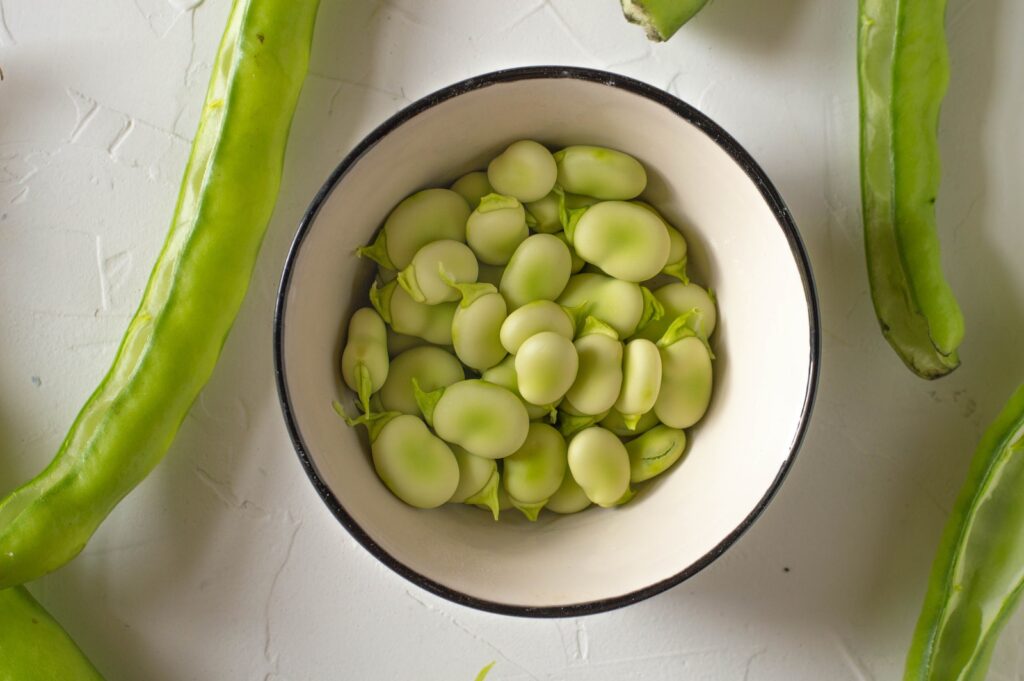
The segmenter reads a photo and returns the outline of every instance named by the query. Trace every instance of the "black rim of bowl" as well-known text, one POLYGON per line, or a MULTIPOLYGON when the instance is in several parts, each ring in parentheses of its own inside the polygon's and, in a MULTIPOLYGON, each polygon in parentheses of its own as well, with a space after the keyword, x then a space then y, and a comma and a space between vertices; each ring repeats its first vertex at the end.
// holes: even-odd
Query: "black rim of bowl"
POLYGON ((737 141, 703 113, 663 90, 634 79, 606 71, 567 66, 537 66, 500 70, 461 81, 425 96, 393 115, 364 138, 340 163, 317 193, 301 221, 287 257, 280 285, 274 319, 274 367, 279 399, 287 427, 300 462, 320 497, 339 521, 360 544, 390 569, 422 588, 457 604, 501 614, 528 617, 564 617, 586 615, 612 610, 647 599, 692 577, 715 560, 751 526, 775 495, 790 469, 807 431, 817 389, 820 360, 820 327, 817 295, 809 259, 791 213, 763 170, 737 141), (320 476, 312 460, 292 410, 283 355, 284 320, 292 275, 304 239, 332 190, 358 161, 386 135, 423 111, 462 94, 493 85, 523 80, 564 78, 591 81, 640 95, 667 108, 702 131, 731 157, 756 185, 786 237, 800 272, 808 309, 810 338, 810 354, 805 396, 798 427, 788 455, 768 490, 742 522, 704 556, 674 575, 641 589, 609 598, 562 606, 526 606, 501 603, 471 596, 433 580, 405 565, 382 548, 359 526, 320 476))

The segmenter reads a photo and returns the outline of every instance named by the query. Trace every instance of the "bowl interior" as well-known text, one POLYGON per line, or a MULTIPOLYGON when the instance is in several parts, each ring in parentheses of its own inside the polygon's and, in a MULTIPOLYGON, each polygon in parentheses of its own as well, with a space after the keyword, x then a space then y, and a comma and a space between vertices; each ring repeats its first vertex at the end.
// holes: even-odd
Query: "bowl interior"
POLYGON ((402 573, 449 597, 487 607, 554 608, 627 600, 677 581, 707 563, 752 520, 775 487, 800 437, 815 366, 809 277, 778 217, 751 176, 709 133, 664 104, 633 91, 595 80, 564 77, 502 80, 430 102, 367 147, 331 189, 292 254, 291 271, 282 294, 279 360, 286 406, 297 443, 307 453, 326 498, 360 540, 402 573), (482 168, 512 140, 533 138, 555 148, 576 143, 604 145, 628 152, 643 162, 651 176, 644 196, 688 237, 692 278, 716 292, 721 320, 711 342, 717 354, 714 398, 706 418, 691 431, 687 454, 675 468, 649 484, 631 504, 614 510, 592 509, 570 517, 545 513, 532 524, 511 510, 496 524, 486 512, 460 505, 426 512, 408 507, 387 492, 371 467, 365 433, 347 427, 332 410, 332 400, 352 401, 343 393, 337 367, 344 325, 353 310, 365 304, 372 267, 352 255, 355 247, 368 243, 392 206, 417 189, 446 185, 464 172, 482 168))

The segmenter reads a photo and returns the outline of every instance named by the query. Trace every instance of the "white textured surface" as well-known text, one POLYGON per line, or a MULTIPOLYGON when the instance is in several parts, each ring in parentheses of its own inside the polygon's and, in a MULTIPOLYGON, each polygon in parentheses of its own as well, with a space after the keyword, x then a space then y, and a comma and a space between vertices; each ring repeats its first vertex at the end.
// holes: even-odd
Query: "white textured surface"
MULTIPOLYGON (((898 677, 939 533, 979 434, 1024 375, 1024 271, 1012 263, 1022 249, 1024 147, 1018 118, 1024 104, 1024 5, 1008 0, 949 0, 953 74, 942 123, 945 176, 938 210, 949 275, 965 309, 968 327, 961 370, 937 383, 923 383, 904 370, 877 331, 867 291, 859 226, 854 63, 855 2, 717 0, 665 47, 647 44, 638 28, 624 25, 614 0, 391 0, 385 3, 323 0, 310 75, 296 117, 280 200, 248 298, 212 380, 187 420, 164 464, 117 509, 78 560, 32 587, 112 680, 392 678, 426 680, 470 679, 485 662, 498 660, 490 679, 882 679, 898 677), (299 215, 330 169, 373 126, 409 101, 449 82, 495 67, 556 62, 609 68, 668 89, 701 108, 734 134, 768 171, 794 212, 812 256, 821 296, 825 347, 821 389, 811 433, 782 492, 748 534, 710 569, 664 595, 614 613, 567 621, 516 620, 465 610, 417 590, 378 564, 347 536, 312 491, 291 451, 278 411, 271 373, 269 329, 279 269, 299 215)), ((0 364, 0 488, 9 488, 47 462, 77 409, 106 369, 165 233, 228 1, 190 0, 0 0, 0 364)), ((1024 616, 1018 615, 1003 636, 991 679, 1019 679, 1024 667, 1024 616)))

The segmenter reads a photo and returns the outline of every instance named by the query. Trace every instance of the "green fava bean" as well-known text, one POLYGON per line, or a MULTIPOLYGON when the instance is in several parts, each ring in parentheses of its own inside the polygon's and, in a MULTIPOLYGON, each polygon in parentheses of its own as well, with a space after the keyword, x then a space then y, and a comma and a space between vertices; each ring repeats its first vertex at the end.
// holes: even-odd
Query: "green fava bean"
POLYGON ((573 245, 578 255, 586 261, 599 267, 605 272, 618 279, 634 282, 642 282, 655 276, 666 266, 670 252, 671 242, 668 230, 657 214, 642 206, 623 201, 603 201, 587 209, 578 220, 572 236, 573 245))
POLYGON ((536 405, 551 405, 561 399, 574 382, 578 368, 578 356, 572 341, 554 332, 542 332, 529 338, 521 344, 515 356, 515 365, 519 390, 525 400, 536 405))
POLYGON ((684 284, 690 283, 686 273, 686 269, 688 261, 688 246, 686 241, 682 234, 676 229, 667 224, 667 230, 670 240, 670 247, 668 259, 662 273, 679 279, 684 284))
POLYGON ((610 325, 616 331, 620 338, 627 338, 634 333, 644 314, 646 301, 641 287, 635 283, 618 280, 604 275, 592 273, 583 273, 571 276, 557 302, 568 308, 583 307, 587 313, 610 325))
POLYGON ((527 221, 530 228, 537 233, 555 233, 562 230, 560 215, 560 197, 557 191, 553 191, 538 201, 530 202, 525 205, 528 215, 527 221))
POLYGON ((566 468, 567 447, 564 438, 554 427, 543 423, 531 423, 527 437, 522 446, 515 452, 503 460, 503 484, 510 497, 523 505, 537 504, 546 500, 554 494, 562 483, 566 468))
POLYGON ((708 408, 712 392, 712 375, 711 356, 704 341, 692 335, 660 347, 663 369, 660 389, 654 410, 661 422, 675 428, 688 428, 701 419, 708 408))
POLYGON ((459 484, 449 500, 450 503, 464 503, 481 492, 493 476, 498 473, 497 462, 493 459, 475 456, 459 446, 454 444, 449 446, 454 454, 458 464, 459 472, 459 484))
POLYGON ((635 436, 646 432, 659 424, 657 416, 653 409, 643 414, 635 425, 635 428, 631 428, 627 425, 625 416, 619 411, 612 409, 600 422, 601 426, 613 432, 618 436, 623 438, 635 436))
POLYGON ((439 240, 426 245, 417 252, 410 265, 399 273, 397 279, 399 284, 415 301, 431 305, 458 300, 460 295, 450 282, 461 283, 471 283, 476 281, 478 274, 478 263, 472 250, 463 243, 451 240, 439 240))
POLYGON ((592 503, 580 485, 575 480, 567 465, 562 482, 558 489, 548 500, 545 508, 559 514, 572 514, 586 509, 592 503))
POLYGON ((625 444, 630 460, 630 480, 634 483, 642 482, 660 474, 673 465, 682 455, 686 445, 686 436, 684 431, 663 425, 659 425, 625 444))
POLYGON ((567 453, 568 470, 590 500, 602 506, 614 506, 628 492, 630 479, 630 460, 625 447, 618 437, 609 431, 597 426, 593 426, 578 433, 569 443, 567 453))
POLYGON ((542 144, 529 140, 521 140, 512 144, 489 164, 487 172, 488 179, 497 192, 515 197, 523 202, 539 201, 551 192, 555 184, 558 169, 551 153, 542 144))
POLYGON ((450 189, 462 196, 469 205, 471 210, 476 208, 483 197, 494 192, 493 188, 488 181, 486 172, 482 171, 474 171, 464 175, 459 178, 451 185, 450 189))
POLYGON ((565 395, 566 402, 583 415, 594 415, 609 411, 617 399, 622 388, 623 376, 622 370, 624 349, 614 329, 593 317, 588 317, 580 336, 573 342, 580 360, 576 379, 565 395))
POLYGON ((636 197, 646 188, 647 178, 645 168, 636 159, 622 152, 602 147, 580 145, 568 147, 557 152, 554 156, 557 166, 557 182, 565 191, 606 200, 628 200, 636 197))
POLYGON ((622 389, 614 406, 623 416, 627 426, 637 424, 641 416, 655 406, 663 381, 662 357, 657 346, 651 341, 644 339, 635 339, 626 344, 624 352, 622 389))
POLYGON ((515 354, 523 342, 534 335, 546 331, 554 332, 571 340, 574 335, 574 323, 568 312, 558 304, 548 300, 539 300, 525 304, 508 315, 501 327, 500 334, 501 343, 508 353, 515 354))
POLYGON ((432 433, 420 418, 403 414, 393 418, 382 427, 371 445, 373 464, 378 475, 392 493, 407 504, 419 508, 435 508, 448 501, 457 488, 459 480, 459 467, 455 456, 446 443, 432 433))
POLYGON ((422 346, 410 349, 396 356, 391 362, 388 376, 379 393, 383 410, 413 415, 419 415, 419 410, 412 384, 414 378, 424 391, 431 391, 448 386, 465 379, 465 372, 459 360, 448 351, 435 346, 422 346))
POLYGON ((527 410, 530 421, 551 416, 552 407, 531 404, 524 399, 519 392, 518 383, 515 367, 515 356, 507 356, 504 360, 481 373, 481 379, 490 383, 500 386, 513 393, 521 400, 527 410))
POLYGON ((417 302, 402 288, 393 281, 379 288, 373 283, 370 290, 370 299, 377 311, 396 333, 416 336, 437 345, 452 345, 452 323, 458 303, 453 302, 430 305, 417 302))
POLYGON ((571 257, 571 273, 575 274, 581 271, 587 264, 576 252, 572 247, 564 231, 559 231, 552 234, 565 244, 569 249, 571 257))
POLYGON ((370 395, 380 390, 388 377, 389 367, 386 326, 380 315, 373 308, 361 308, 355 312, 349 322, 347 339, 341 358, 341 369, 343 378, 347 386, 358 394, 364 411, 368 411, 370 395))
POLYGON ((387 217, 380 235, 374 245, 359 250, 360 255, 364 255, 391 269, 402 270, 410 264, 417 251, 427 244, 437 240, 448 239, 464 242, 466 235, 466 223, 470 211, 463 197, 451 190, 434 188, 418 192, 401 201, 387 217))
POLYGON ((687 324, 699 335, 707 339, 713 334, 717 323, 717 314, 715 302, 706 290, 693 283, 671 283, 656 289, 652 294, 664 307, 664 315, 659 319, 650 321, 637 332, 636 336, 656 342, 668 329, 674 320, 694 309, 696 313, 687 324))
POLYGON ((466 233, 468 244, 480 261, 486 264, 499 266, 507 264, 518 247, 529 235, 525 211, 521 203, 513 197, 496 194, 489 194, 481 199, 478 206, 469 217, 466 226, 466 233))
POLYGON ((387 327, 387 342, 389 355, 392 359, 407 350, 417 347, 427 345, 428 341, 419 337, 396 333, 392 328, 387 327))
POLYGON ((510 260, 502 277, 499 288, 513 310, 535 300, 555 300, 562 292, 570 278, 572 263, 570 251, 566 244, 553 235, 547 234, 535 234, 524 240, 518 247, 510 260))
POLYGON ((455 313, 452 324, 452 337, 454 348, 460 360, 468 366, 478 371, 483 371, 500 362, 507 354, 500 340, 500 332, 507 315, 507 306, 504 298, 492 284, 473 284, 459 286, 463 294, 463 299, 455 313))
POLYGON ((420 400, 421 408, 439 436, 444 440, 461 446, 474 455, 493 459, 504 458, 519 448, 526 439, 529 426, 529 419, 526 409, 519 397, 506 389, 482 380, 472 379, 456 383, 440 391, 430 393, 427 400, 420 400))

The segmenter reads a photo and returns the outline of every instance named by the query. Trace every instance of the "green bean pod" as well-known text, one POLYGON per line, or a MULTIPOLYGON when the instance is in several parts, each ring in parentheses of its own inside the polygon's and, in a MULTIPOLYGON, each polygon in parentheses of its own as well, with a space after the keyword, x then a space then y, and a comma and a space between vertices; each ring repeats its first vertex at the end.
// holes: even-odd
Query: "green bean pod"
POLYGON ((984 434, 973 456, 966 479, 950 514, 933 565, 927 591, 908 655, 904 681, 983 681, 1000 632, 1019 602, 1024 589, 1024 507, 1020 494, 1024 486, 1024 386, 1020 386, 984 434))
POLYGON ((452 384, 465 379, 465 372, 459 360, 445 349, 433 346, 421 346, 412 348, 396 356, 391 362, 387 378, 379 392, 382 408, 389 411, 419 416, 420 411, 415 398, 412 382, 414 378, 426 393, 452 384))
POLYGON ((884 336, 910 369, 924 378, 938 378, 959 366, 958 348, 964 333, 963 316, 942 271, 934 208, 940 179, 940 169, 937 130, 940 105, 948 83, 949 66, 944 34, 945 0, 924 0, 916 2, 887 2, 883 0, 860 0, 858 55, 861 128, 861 182, 866 258, 873 302, 884 336))
POLYGON ((518 450, 503 460, 503 484, 511 499, 523 505, 531 505, 544 502, 555 493, 561 484, 566 470, 567 447, 564 438, 555 428, 547 424, 534 422, 530 424, 527 438, 518 450))
POLYGON ((503 296, 490 284, 458 285, 463 297, 453 317, 451 334, 454 347, 460 360, 469 367, 482 372, 500 362, 507 355, 500 338, 500 332, 507 317, 507 305, 503 296))
POLYGON ((510 391, 491 383, 477 379, 469 379, 427 394, 418 391, 417 398, 425 417, 442 439, 461 446, 474 455, 493 459, 504 458, 519 448, 525 440, 529 429, 529 417, 521 400, 510 391))
POLYGON ((603 147, 579 145, 564 148, 554 155, 558 170, 557 177, 558 184, 567 192, 586 195, 604 200, 626 200, 635 198, 645 189, 647 181, 646 171, 641 163, 631 156, 619 151, 603 147))
POLYGON ((698 335, 706 339, 714 333, 717 325, 717 315, 716 304, 710 293, 695 283, 670 283, 653 291, 653 296, 663 307, 664 313, 660 318, 651 320, 637 331, 637 336, 653 341, 659 340, 679 316, 695 311, 687 323, 698 335))
POLYGON ((425 245, 440 240, 466 241, 466 223, 470 213, 466 200, 459 194, 449 189, 433 188, 420 191, 402 200, 389 214, 375 242, 370 246, 358 249, 358 254, 372 259, 382 266, 400 271, 408 266, 417 252, 425 245))
POLYGON ((662 378, 657 400, 654 405, 654 411, 661 422, 671 427, 681 429, 690 427, 702 418, 709 405, 712 393, 712 355, 706 342, 685 325, 686 317, 681 317, 658 342, 662 365, 662 378))
POLYGON ((494 192, 493 188, 488 181, 486 172, 482 171, 473 171, 462 176, 455 181, 449 188, 463 197, 469 206, 470 210, 475 209, 483 197, 494 192))
POLYGON ((569 443, 567 451, 567 463, 573 477, 590 500, 599 505, 607 507, 616 505, 628 492, 630 479, 630 464, 629 457, 624 445, 613 433, 597 426, 593 426, 578 433, 569 443))
POLYGON ((472 250, 463 243, 451 240, 438 240, 425 245, 415 254, 410 265, 400 272, 397 277, 399 285, 417 302, 433 305, 440 303, 458 300, 460 296, 453 283, 474 283, 478 278, 478 262, 472 250))
POLYGON ((372 304, 384 320, 397 333, 416 336, 437 345, 452 345, 452 323, 459 303, 452 302, 429 305, 417 302, 402 288, 393 281, 378 289, 375 282, 371 286, 369 297, 372 304))
POLYGON ((248 287, 263 237, 276 201, 289 128, 307 68, 318 0, 235 0, 218 51, 167 240, 155 264, 138 309, 123 338, 112 367, 78 414, 53 462, 43 472, 0 502, 0 589, 33 580, 62 565, 79 553, 104 518, 163 458, 190 407, 211 374, 248 287))
POLYGON ((550 234, 535 234, 525 239, 518 247, 509 262, 502 277, 499 289, 509 303, 509 308, 513 310, 535 300, 556 300, 563 291, 570 277, 572 261, 569 249, 562 241, 550 234))
POLYGON ((545 331, 551 331, 571 340, 575 331, 572 317, 561 305, 548 300, 538 300, 526 304, 513 311, 503 322, 500 332, 501 344, 509 354, 516 354, 523 342, 532 336, 545 331))
POLYGON ((547 501, 545 508, 559 514, 571 514, 579 512, 589 507, 592 503, 582 488, 575 480, 567 465, 564 474, 563 479, 558 489, 547 501))
POLYGON ((341 372, 346 385, 358 395, 364 411, 369 411, 369 397, 383 387, 389 372, 389 363, 386 327, 380 315, 371 307, 358 309, 350 319, 346 343, 341 356, 341 372))
POLYGON ((572 341, 555 332, 541 332, 529 338, 521 344, 515 356, 515 366, 520 393, 527 402, 537 405, 548 405, 558 402, 572 385, 577 375, 578 365, 578 355, 572 341))
POLYGON ((374 468, 382 481, 394 495, 409 505, 419 508, 435 508, 447 502, 456 491, 459 481, 459 466, 455 455, 446 443, 432 433, 421 419, 415 416, 402 414, 393 416, 382 425, 371 443, 371 451, 374 468))
POLYGON ((572 243, 578 255, 584 260, 595 265, 617 279, 639 283, 655 276, 666 266, 671 250, 671 241, 668 229, 658 215, 648 208, 625 201, 603 201, 587 209, 578 220, 572 236, 572 243))
POLYGON ((521 203, 514 197, 497 194, 488 194, 482 198, 474 211, 470 214, 466 226, 466 235, 469 246, 481 262, 489 265, 502 266, 507 265, 516 249, 529 235, 526 220, 526 213, 521 203))
POLYGON ((623 383, 623 361, 624 347, 617 334, 612 328, 594 317, 588 317, 583 329, 574 342, 579 360, 579 364, 576 379, 565 395, 566 402, 582 414, 595 415, 609 411, 617 400, 623 383))
POLYGON ((532 140, 521 140, 514 143, 489 163, 487 171, 488 179, 497 192, 515 197, 523 202, 532 202, 540 200, 552 191, 558 171, 553 155, 542 145, 532 140))
POLYGON ((23 586, 0 590, 0 681, 103 681, 101 675, 60 625, 32 596, 23 586))
POLYGON ((681 458, 686 446, 686 435, 684 431, 663 425, 659 425, 625 444, 630 460, 630 480, 634 483, 642 482, 661 474, 681 458))
POLYGON ((622 9, 627 20, 641 26, 650 40, 658 42, 668 41, 685 23, 692 19, 710 0, 621 0, 622 9))
POLYGON ((656 405, 663 382, 662 357, 657 346, 647 339, 634 339, 625 345, 622 369, 622 389, 613 407, 622 414, 627 427, 635 427, 644 413, 648 412, 656 405))

